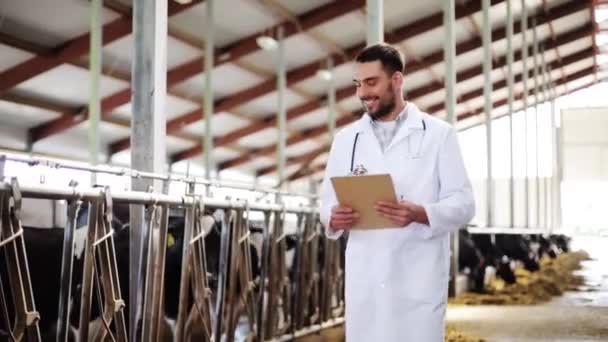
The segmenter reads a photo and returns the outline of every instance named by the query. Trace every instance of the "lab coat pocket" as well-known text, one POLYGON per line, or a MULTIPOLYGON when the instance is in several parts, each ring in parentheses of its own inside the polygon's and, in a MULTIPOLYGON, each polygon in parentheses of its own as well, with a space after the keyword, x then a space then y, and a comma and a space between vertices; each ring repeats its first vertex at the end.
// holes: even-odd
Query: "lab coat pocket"
POLYGON ((414 200, 411 196, 422 190, 429 179, 429 175, 426 174, 426 167, 423 159, 413 159, 406 156, 402 156, 399 160, 399 169, 396 171, 394 176, 400 188, 399 190, 402 194, 404 199, 414 200))

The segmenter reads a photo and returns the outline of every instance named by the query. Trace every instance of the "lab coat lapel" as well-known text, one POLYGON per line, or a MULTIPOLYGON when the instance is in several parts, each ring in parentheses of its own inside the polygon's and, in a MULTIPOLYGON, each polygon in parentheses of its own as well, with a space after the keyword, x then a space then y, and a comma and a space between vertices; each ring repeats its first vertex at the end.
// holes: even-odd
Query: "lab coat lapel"
POLYGON ((357 123, 356 134, 359 134, 356 148, 354 164, 353 167, 355 167, 359 164, 361 164, 370 172, 379 171, 375 169, 382 169, 382 152, 377 138, 372 127, 371 118, 365 113, 362 118, 357 123))
POLYGON ((397 145, 411 134, 423 129, 422 118, 421 114, 418 109, 413 103, 409 102, 407 106, 407 116, 406 120, 399 129, 384 152, 387 153, 392 148, 397 145))

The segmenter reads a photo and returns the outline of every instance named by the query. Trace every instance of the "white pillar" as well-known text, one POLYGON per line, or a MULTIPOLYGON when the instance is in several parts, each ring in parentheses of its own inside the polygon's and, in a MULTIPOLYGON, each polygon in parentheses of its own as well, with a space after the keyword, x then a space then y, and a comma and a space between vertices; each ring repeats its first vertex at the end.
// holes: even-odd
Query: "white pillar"
MULTIPOLYGON (((132 72, 132 105, 133 109, 131 143, 131 165, 135 170, 164 173, 166 164, 166 119, 165 115, 167 54, 167 1, 159 1, 133 0, 133 32, 134 38, 132 72)), ((131 243, 130 256, 129 325, 130 341, 136 341, 135 334, 136 323, 141 311, 142 277, 142 258, 143 246, 147 236, 147 226, 142 205, 132 205, 130 213, 130 230, 129 234, 131 243)), ((161 192, 162 182, 145 179, 132 179, 131 188, 136 191, 146 191, 151 187, 154 191, 161 192)))
MULTIPOLYGON (((444 0, 443 14, 443 23, 445 32, 444 55, 444 61, 446 65, 445 85, 444 86, 446 93, 445 107, 447 112, 447 122, 454 125, 457 120, 455 110, 456 105, 455 88, 456 75, 455 66, 455 0, 444 0)), ((450 273, 449 296, 454 297, 458 292, 456 279, 458 274, 458 233, 454 233, 450 235, 450 247, 451 251, 450 264, 450 273)))
MULTIPOLYGON (((284 35, 283 28, 279 26, 278 39, 278 54, 277 83, 278 96, 277 97, 278 116, 277 125, 278 132, 277 151, 277 160, 278 180, 281 185, 278 189, 283 189, 285 181, 285 163, 286 133, 286 106, 285 102, 286 82, 286 61, 284 35)), ((280 195, 277 195, 277 200, 282 201, 280 195)))
POLYGON ((538 128, 539 97, 538 52, 538 40, 536 20, 533 19, 533 61, 534 93, 535 119, 535 168, 535 187, 536 197, 535 195, 536 215, 535 228, 539 228, 540 224, 540 189, 539 166, 538 128))
POLYGON ((4 181, 5 168, 6 164, 6 156, 0 156, 0 182, 4 181))
MULTIPOLYGON (((207 180, 211 180, 211 173, 214 168, 214 164, 212 156, 213 150, 213 141, 212 118, 214 110, 212 72, 214 64, 214 0, 206 0, 207 11, 206 15, 205 36, 205 46, 204 63, 205 77, 204 102, 204 111, 205 131, 203 144, 204 148, 204 159, 205 175, 207 180)), ((209 195, 210 187, 206 187, 207 195, 209 195)))
MULTIPOLYGON (((562 117, 561 112, 558 112, 553 100, 552 112, 555 119, 555 129, 554 134, 555 144, 554 149, 555 156, 554 167, 556 170, 555 179, 556 199, 555 197, 556 205, 556 221, 555 227, 561 230, 563 221, 562 214, 562 195, 561 186, 563 178, 563 160, 562 149, 563 145, 562 128, 562 117)), ((553 84, 554 101, 557 96, 557 90, 553 84)))
POLYGON ((328 60, 328 71, 332 73, 332 77, 328 81, 328 94, 327 92, 328 100, 328 128, 329 138, 330 142, 333 141, 336 125, 336 100, 335 81, 333 75, 333 58, 330 57, 328 60))
MULTIPOLYGON (((99 161, 100 143, 99 126, 101 113, 101 100, 99 91, 100 81, 100 76, 102 61, 102 41, 101 6, 102 8, 101 0, 91 0, 91 18, 90 51, 89 55, 90 83, 89 106, 88 110, 89 114, 89 140, 90 162, 93 165, 97 165, 99 161)), ((97 184, 97 176, 95 172, 91 172, 91 186, 97 184)))
POLYGON ((367 8, 367 46, 383 42, 384 40, 384 31, 383 0, 366 0, 367 8))
POLYGON ((493 183, 492 160, 492 120, 491 116, 492 108, 492 86, 491 77, 492 65, 491 42, 491 30, 490 15, 489 11, 490 7, 490 0, 482 0, 483 16, 482 38, 483 48, 483 62, 484 84, 483 90, 484 92, 484 110, 486 117, 486 140, 487 162, 487 173, 486 196, 487 207, 486 210, 486 225, 489 227, 493 225, 494 188, 493 183))
POLYGON ((510 226, 515 227, 514 216, 514 199, 515 195, 514 178, 514 155, 513 132, 513 115, 514 89, 513 61, 514 63, 513 44, 512 45, 513 37, 513 24, 512 5, 511 0, 506 0, 507 10, 507 76, 508 104, 509 126, 510 159, 509 199, 510 226))
POLYGON ((522 12, 521 22, 522 48, 523 77, 522 80, 523 84, 524 122, 524 162, 524 166, 525 174, 524 178, 525 184, 524 206, 525 210, 525 222, 524 227, 530 227, 529 216, 529 186, 530 188, 528 173, 528 105, 529 107, 528 98, 528 65, 527 61, 528 57, 527 32, 527 9, 526 0, 521 0, 522 12))
POLYGON ((444 0, 444 12, 443 21, 445 32, 444 55, 444 59, 446 66, 445 84, 446 98, 447 121, 453 125, 457 120, 455 112, 456 102, 455 89, 456 73, 454 64, 455 60, 455 0, 444 0))
MULTIPOLYGON (((545 106, 549 100, 549 94, 548 83, 549 81, 547 73, 546 57, 545 56, 546 51, 544 45, 541 48, 541 55, 542 90, 544 102, 545 106)), ((549 190, 549 186, 547 186, 547 182, 545 177, 543 177, 544 181, 543 182, 544 185, 543 190, 544 228, 549 229, 550 215, 549 190)), ((551 127, 553 126, 552 119, 551 120, 551 127)), ((544 125, 545 129, 547 127, 544 125)))

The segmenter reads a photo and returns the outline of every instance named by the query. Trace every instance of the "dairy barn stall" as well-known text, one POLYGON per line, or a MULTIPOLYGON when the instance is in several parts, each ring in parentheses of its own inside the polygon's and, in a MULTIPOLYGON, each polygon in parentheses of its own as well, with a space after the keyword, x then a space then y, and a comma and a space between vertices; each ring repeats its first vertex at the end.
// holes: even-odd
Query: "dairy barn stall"
MULTIPOLYGON (((308 341, 417 341, 427 322, 414 327, 406 314, 385 320, 379 314, 396 309, 389 299, 414 297, 416 286, 438 287, 440 320, 432 335, 451 342, 608 341, 608 113, 608 0, 1 0, 0 5, 0 341, 308 341), (435 214, 426 207, 427 222, 414 227, 367 229, 348 226, 339 238, 323 204, 336 196, 328 181, 340 170, 351 185, 390 170, 398 192, 432 191, 425 175, 440 189, 459 172, 457 167, 434 169, 422 163, 439 126, 454 130, 474 205, 470 219, 436 238, 446 270, 445 283, 423 283, 438 268, 411 274, 427 261, 400 257, 387 264, 377 261, 388 252, 375 244, 380 236, 404 236, 419 228, 434 230, 435 214), (399 144, 397 134, 416 136, 410 119, 413 106, 425 115, 417 156, 397 156, 409 164, 402 167, 387 161, 399 144), (400 52, 402 70, 391 70, 382 59, 361 60, 362 50, 374 46, 390 46, 400 52), (338 153, 342 139, 366 119, 373 125, 378 148, 366 143, 367 136, 338 153), (385 268, 405 282, 376 287, 381 270, 358 263, 385 268), (387 74, 394 101, 370 95, 387 74), (377 163, 355 163, 355 149, 378 154, 377 163), (360 79, 365 69, 380 60, 384 76, 360 79), (387 142, 376 132, 383 127, 396 127, 387 142), (397 119, 382 122, 381 104, 397 119), (360 236, 368 236, 369 250, 362 254, 360 236), (400 126, 398 103, 404 103, 405 124, 400 126), (349 281, 372 291, 362 295, 349 281)), ((370 201, 379 189, 353 190, 339 204, 370 201)), ((405 239, 398 249, 413 251, 424 243, 405 239)))

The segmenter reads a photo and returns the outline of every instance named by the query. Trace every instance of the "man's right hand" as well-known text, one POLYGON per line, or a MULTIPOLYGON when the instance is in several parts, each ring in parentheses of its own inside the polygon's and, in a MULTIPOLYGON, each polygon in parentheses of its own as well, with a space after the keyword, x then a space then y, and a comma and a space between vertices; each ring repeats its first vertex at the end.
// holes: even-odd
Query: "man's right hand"
POLYGON ((331 216, 330 221, 330 228, 340 230, 349 229, 355 224, 359 217, 359 214, 352 209, 347 207, 341 207, 337 206, 332 208, 331 216))

